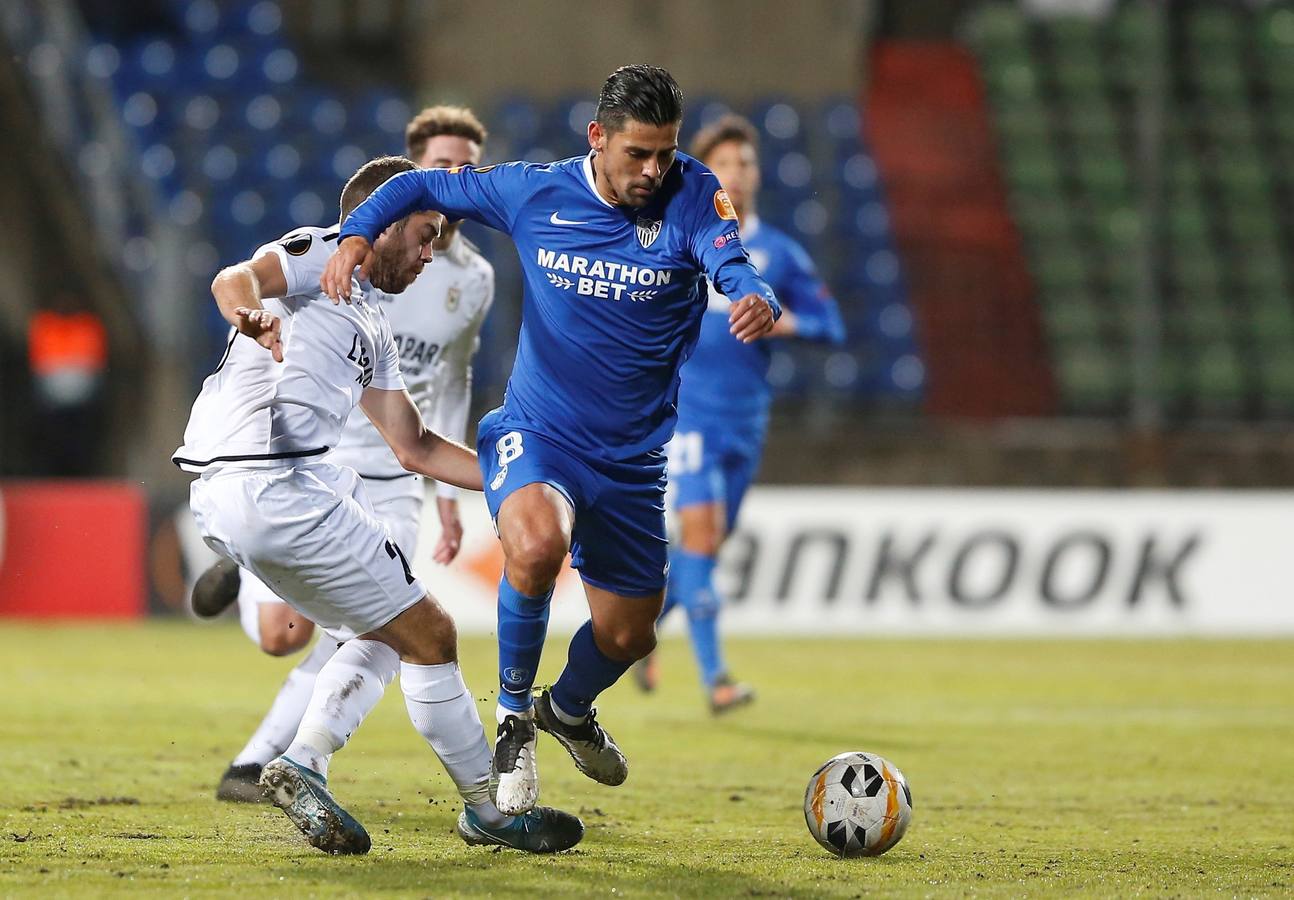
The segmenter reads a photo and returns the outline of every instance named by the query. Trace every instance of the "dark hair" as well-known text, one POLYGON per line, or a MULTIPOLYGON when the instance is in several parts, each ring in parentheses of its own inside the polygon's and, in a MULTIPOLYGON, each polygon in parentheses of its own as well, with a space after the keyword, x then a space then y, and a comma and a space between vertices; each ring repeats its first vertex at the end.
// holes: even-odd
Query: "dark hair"
POLYGON ((355 208, 365 200, 382 184, 395 175, 416 169, 415 164, 407 158, 398 156, 388 156, 374 159, 364 164, 347 182, 342 192, 340 202, 341 222, 345 220, 355 208))
POLYGON ((406 146, 410 158, 421 157, 429 140, 434 137, 444 135, 463 137, 484 147, 488 133, 485 127, 472 111, 466 107, 439 105, 423 109, 407 125, 405 134, 406 146))
POLYGON ((727 114, 703 128, 695 135, 689 150, 690 155, 704 163, 706 159, 719 145, 730 142, 735 142, 749 145, 757 151, 759 147, 759 135, 754 126, 745 118, 735 114, 727 114))
POLYGON ((614 132, 622 129, 627 118, 650 125, 660 126, 680 122, 683 116, 683 95, 677 83, 667 70, 654 66, 636 64, 619 67, 609 76, 602 87, 597 105, 596 120, 605 130, 614 132))

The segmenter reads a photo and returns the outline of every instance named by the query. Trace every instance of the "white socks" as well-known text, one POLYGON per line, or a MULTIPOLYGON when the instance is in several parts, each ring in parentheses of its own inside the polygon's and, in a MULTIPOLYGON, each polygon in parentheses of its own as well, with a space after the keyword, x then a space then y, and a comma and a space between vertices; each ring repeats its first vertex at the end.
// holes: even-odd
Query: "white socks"
POLYGON ((286 756, 326 777, 329 757, 344 745, 366 716, 377 704, 399 667, 399 658, 395 650, 380 641, 354 639, 344 644, 318 673, 310 700, 294 739, 285 752, 286 756))
POLYGON ((418 665, 402 662, 400 666, 401 684, 411 722, 436 753, 467 804, 487 827, 498 827, 512 820, 499 812, 490 799, 488 787, 491 763, 491 753, 475 703, 465 684, 458 664, 418 665))
POLYGON ((321 634, 320 639, 302 661, 289 672, 270 708, 248 742, 232 762, 234 766, 253 764, 264 765, 280 754, 288 747, 296 733, 310 698, 317 675, 323 666, 337 652, 337 641, 326 634, 321 634))
POLYGON ((522 712, 509 709, 500 704, 496 705, 496 724, 501 725, 507 717, 514 716, 523 719, 533 720, 534 716, 534 710, 533 706, 522 712))
POLYGON ((499 812, 489 798, 489 778, 492 754, 474 701, 464 682, 458 664, 418 665, 401 662, 394 649, 378 641, 353 639, 344 644, 319 670, 303 718, 284 755, 326 777, 330 756, 342 747, 378 702, 398 669, 410 720, 441 761, 466 803, 487 827, 500 827, 513 819, 499 812))
POLYGON ((551 708, 555 716, 563 723, 570 726, 577 726, 583 723, 589 717, 585 715, 574 716, 568 713, 561 708, 550 694, 549 698, 551 708))

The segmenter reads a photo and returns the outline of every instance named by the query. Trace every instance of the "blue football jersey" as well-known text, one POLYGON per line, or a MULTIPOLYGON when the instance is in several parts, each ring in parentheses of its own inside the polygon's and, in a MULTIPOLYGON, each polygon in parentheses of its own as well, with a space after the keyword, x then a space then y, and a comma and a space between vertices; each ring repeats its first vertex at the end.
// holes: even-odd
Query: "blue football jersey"
MULTIPOLYGON (((722 296, 713 297, 703 321, 697 346, 682 369, 679 403, 681 415, 688 421, 721 419, 727 423, 762 429, 772 396, 767 377, 773 342, 766 338, 749 344, 738 342, 729 331, 728 303, 722 296)), ((751 216, 742 227, 742 236, 747 253, 786 309, 792 310, 797 319, 797 338, 839 344, 845 339, 845 329, 835 300, 817 274, 805 249, 783 232, 751 216)))
POLYGON ((626 459, 661 447, 673 436, 680 366, 694 346, 707 303, 706 276, 729 298, 755 293, 766 297, 780 316, 775 294, 751 264, 742 244, 732 206, 712 172, 681 152, 649 204, 637 209, 609 204, 596 190, 592 154, 549 164, 516 163, 401 173, 385 183, 347 218, 340 236, 361 235, 371 242, 388 225, 419 209, 436 209, 453 218, 467 218, 509 234, 516 245, 524 277, 523 319, 516 358, 503 405, 509 416, 557 438, 573 450, 611 459, 626 459))

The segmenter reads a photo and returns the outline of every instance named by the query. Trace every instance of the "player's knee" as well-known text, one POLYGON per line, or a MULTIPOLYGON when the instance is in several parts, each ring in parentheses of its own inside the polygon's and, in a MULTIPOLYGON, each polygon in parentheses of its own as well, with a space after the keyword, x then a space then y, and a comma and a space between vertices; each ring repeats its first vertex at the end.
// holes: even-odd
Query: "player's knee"
POLYGON ((722 535, 717 529, 711 528, 682 541, 682 545, 684 550, 695 555, 710 557, 716 557, 722 544, 722 535))
POLYGON ((402 636, 401 659, 417 665, 437 665, 457 660, 457 633, 454 621, 438 602, 420 604, 415 630, 402 636))
POLYGON ((456 626, 452 618, 441 610, 441 614, 431 635, 434 652, 445 662, 457 660, 457 633, 456 626))
POLYGON ((440 665, 456 661, 457 657, 456 636, 452 631, 448 634, 440 633, 426 635, 402 655, 402 660, 417 665, 440 665))
POLYGON ((611 628, 605 635, 600 635, 598 641, 604 653, 614 659, 625 661, 636 661, 650 655, 655 648, 657 641, 654 627, 645 628, 624 626, 611 628))
MULTIPOLYGON (((513 539, 507 549, 507 568, 511 577, 518 577, 529 583, 539 583, 546 586, 556 580, 567 552, 567 544, 563 535, 534 529, 524 531, 513 539)), ((525 585, 513 585, 526 593, 525 585)))
POLYGON ((718 520, 718 513, 711 504, 688 509, 682 517, 682 524, 679 542, 683 550, 692 554, 712 557, 717 555, 725 537, 724 531, 718 520))
POLYGON ((301 649, 309 639, 310 634, 302 629, 283 628, 263 629, 260 636, 260 647, 266 654, 277 657, 289 655, 301 649))

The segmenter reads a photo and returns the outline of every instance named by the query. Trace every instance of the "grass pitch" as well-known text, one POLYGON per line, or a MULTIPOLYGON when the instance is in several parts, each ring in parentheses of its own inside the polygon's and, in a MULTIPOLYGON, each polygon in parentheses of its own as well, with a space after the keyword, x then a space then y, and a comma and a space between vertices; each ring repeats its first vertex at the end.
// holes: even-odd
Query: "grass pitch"
MULTIPOLYGON (((260 656, 233 627, 161 623, 127 626, 46 627, 0 623, 3 714, 0 718, 0 894, 211 896, 407 896, 851 896, 874 893, 930 896, 1288 894, 1294 890, 1294 642, 1017 642, 733 640, 730 665, 761 690, 757 705, 716 722, 701 704, 687 647, 679 638, 662 645, 665 683, 657 695, 642 698, 627 680, 603 697, 601 718, 629 755, 632 776, 620 789, 603 788, 579 775, 556 743, 540 735, 542 801, 580 812, 589 830, 581 847, 545 858, 466 847, 452 833, 457 797, 434 757, 407 723, 397 686, 333 764, 331 786, 374 836, 374 850, 363 858, 328 858, 309 847, 277 810, 215 803, 214 782, 261 715, 290 662, 260 656), (800 810, 806 779, 823 760, 848 748, 881 752, 904 770, 913 790, 916 817, 906 838, 884 858, 840 861, 829 856, 808 837, 800 810)), ((493 687, 493 646, 488 640, 468 640, 462 650, 469 683, 485 699, 493 687)), ((541 678, 551 681, 565 658, 561 641, 550 644, 541 678)))

